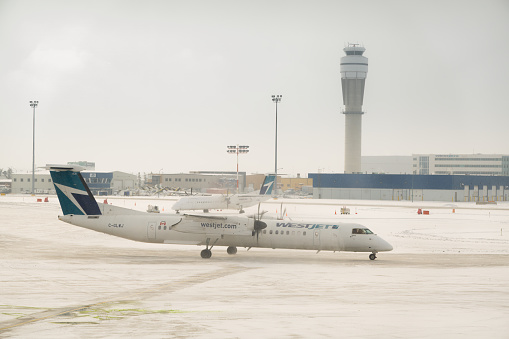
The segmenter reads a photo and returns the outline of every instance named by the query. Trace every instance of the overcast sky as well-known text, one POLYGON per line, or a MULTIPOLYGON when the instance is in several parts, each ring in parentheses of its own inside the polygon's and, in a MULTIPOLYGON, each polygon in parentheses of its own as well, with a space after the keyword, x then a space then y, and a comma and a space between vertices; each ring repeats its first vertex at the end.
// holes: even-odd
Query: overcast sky
POLYGON ((283 94, 283 99, 278 108, 278 172, 292 174, 322 171, 340 173, 344 171, 344 122, 340 75, 340 60, 347 42, 364 44, 369 62, 364 104, 362 155, 410 155, 414 153, 509 153, 509 1, 164 1, 46 1, 0 0, 0 168, 11 167, 20 172, 32 171, 32 111, 28 101, 39 100, 36 112, 36 165, 84 160, 95 162, 98 171, 153 172, 175 173, 197 170, 236 170, 236 157, 226 153, 226 145, 250 145, 250 154, 240 156, 240 170, 250 173, 266 173, 274 170, 275 106, 271 100, 271 94, 283 94))

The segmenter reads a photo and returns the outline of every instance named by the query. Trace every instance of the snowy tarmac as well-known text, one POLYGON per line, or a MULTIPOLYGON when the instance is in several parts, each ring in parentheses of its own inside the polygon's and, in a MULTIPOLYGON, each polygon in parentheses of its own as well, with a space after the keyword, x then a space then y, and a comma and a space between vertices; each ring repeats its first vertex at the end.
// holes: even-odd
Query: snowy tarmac
MULTIPOLYGON (((50 196, 48 203, 36 203, 37 196, 0 196, 0 338, 90 338, 121 337, 172 338, 311 338, 324 337, 379 338, 509 338, 509 203, 479 206, 474 203, 424 203, 372 201, 287 200, 269 201, 261 206, 271 214, 281 213, 282 201, 285 218, 308 216, 363 224, 393 245, 395 251, 378 254, 378 259, 370 261, 367 253, 327 252, 239 248, 237 255, 229 256, 223 247, 214 247, 212 259, 200 259, 201 247, 137 243, 84 229, 58 221, 61 211, 55 196, 50 196), (339 208, 345 205, 351 209, 352 215, 339 215, 339 208), (431 215, 417 215, 417 208, 429 210, 431 215)), ((157 205, 170 214, 174 200, 108 198, 113 205, 144 210, 148 204, 157 205)))

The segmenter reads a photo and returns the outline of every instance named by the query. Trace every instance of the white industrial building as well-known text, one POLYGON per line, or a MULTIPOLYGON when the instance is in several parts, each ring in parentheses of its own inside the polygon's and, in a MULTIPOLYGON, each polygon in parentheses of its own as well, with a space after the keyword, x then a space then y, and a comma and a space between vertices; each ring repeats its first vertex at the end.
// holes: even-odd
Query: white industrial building
POLYGON ((509 176, 509 155, 495 154, 413 154, 413 173, 427 175, 427 174, 446 175, 494 175, 509 176))
MULTIPOLYGON (((24 174, 13 173, 12 176, 11 189, 11 193, 32 193, 32 173, 28 173, 24 174)), ((36 173, 34 176, 34 189, 36 194, 56 194, 53 183, 50 175, 48 171, 44 173, 36 173)))
MULTIPOLYGON (((237 184, 237 176, 236 172, 208 171, 195 171, 188 173, 164 174, 160 173, 156 174, 152 173, 148 175, 148 184, 153 185, 159 185, 162 187, 178 188, 187 190, 188 189, 201 192, 207 192, 214 193, 213 188, 225 193, 230 192, 235 192, 237 184)), ((246 180, 246 172, 239 172, 239 188, 240 192, 244 192, 246 180)))

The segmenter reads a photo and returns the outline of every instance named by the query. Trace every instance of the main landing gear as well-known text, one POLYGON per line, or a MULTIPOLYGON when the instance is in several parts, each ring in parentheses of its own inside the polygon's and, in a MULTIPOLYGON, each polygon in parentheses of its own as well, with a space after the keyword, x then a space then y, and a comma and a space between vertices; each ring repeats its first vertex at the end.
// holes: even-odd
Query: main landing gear
MULTIPOLYGON (((211 258, 212 254, 211 250, 215 244, 219 239, 216 239, 216 240, 209 249, 210 238, 208 238, 206 242, 206 249, 202 250, 200 254, 203 259, 207 259, 211 258)), ((237 252, 237 248, 234 246, 229 246, 227 249, 227 253, 230 255, 235 255, 237 252)))
POLYGON ((369 259, 371 260, 375 260, 377 257, 376 258, 376 253, 372 253, 369 255, 369 259))
POLYGON ((201 251, 201 257, 205 259, 211 258, 212 254, 211 250, 207 249, 205 249, 201 251))

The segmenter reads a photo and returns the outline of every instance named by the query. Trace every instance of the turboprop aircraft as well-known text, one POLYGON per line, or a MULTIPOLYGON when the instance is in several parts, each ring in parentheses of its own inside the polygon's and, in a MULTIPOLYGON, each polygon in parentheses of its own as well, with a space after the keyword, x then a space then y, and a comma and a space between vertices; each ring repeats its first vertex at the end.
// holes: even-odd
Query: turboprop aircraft
POLYGON ((391 251, 394 247, 362 225, 350 223, 340 223, 334 220, 328 222, 312 220, 289 221, 273 219, 261 220, 264 214, 259 212, 252 216, 241 214, 229 215, 225 214, 203 215, 150 213, 123 208, 106 204, 98 204, 80 173, 84 168, 73 165, 46 165, 51 175, 63 213, 59 220, 78 226, 104 233, 136 241, 151 243, 182 244, 205 246, 201 253, 201 258, 211 258, 213 246, 227 246, 227 254, 236 254, 238 246, 247 247, 302 249, 321 251, 337 251, 370 252, 369 259, 374 260, 378 252, 391 251))
POLYGON ((270 175, 265 177, 262 187, 259 194, 237 194, 229 196, 222 195, 206 196, 191 196, 182 198, 173 205, 172 209, 178 213, 182 210, 203 210, 205 213, 212 209, 237 209, 242 213, 244 212, 243 208, 253 206, 270 198, 276 176, 270 175))

